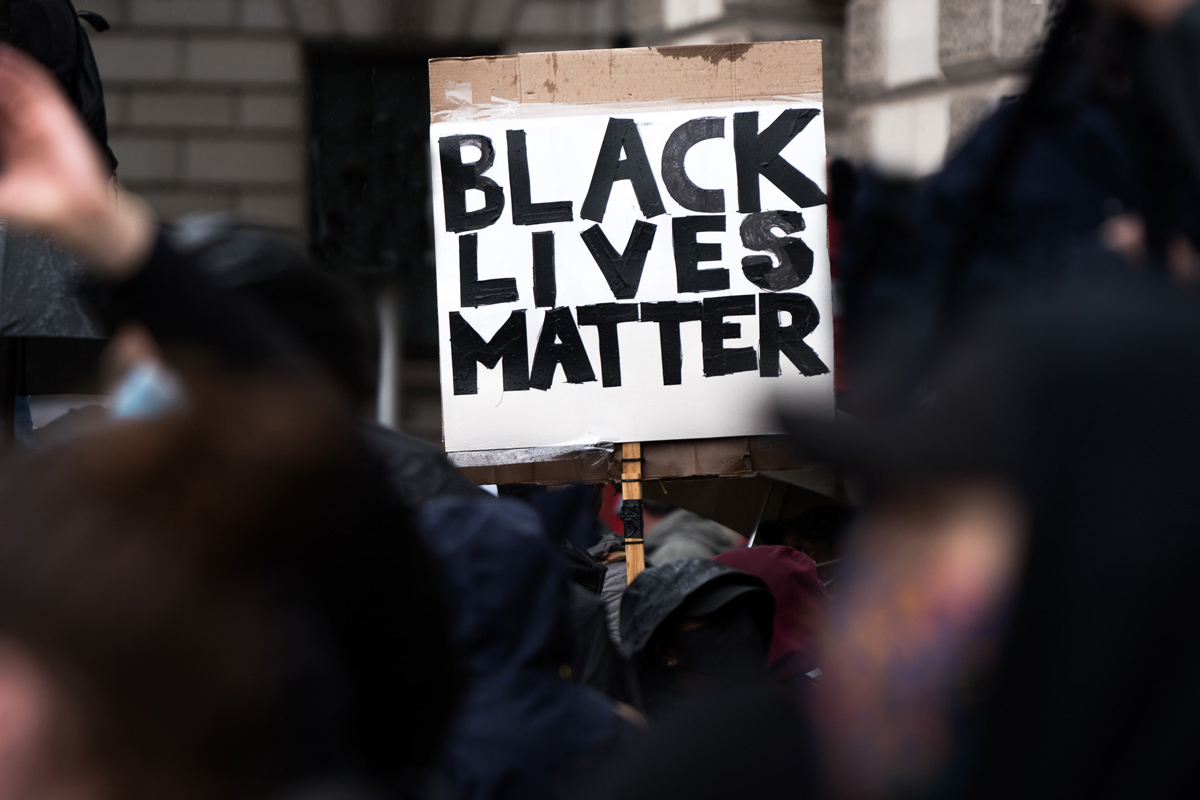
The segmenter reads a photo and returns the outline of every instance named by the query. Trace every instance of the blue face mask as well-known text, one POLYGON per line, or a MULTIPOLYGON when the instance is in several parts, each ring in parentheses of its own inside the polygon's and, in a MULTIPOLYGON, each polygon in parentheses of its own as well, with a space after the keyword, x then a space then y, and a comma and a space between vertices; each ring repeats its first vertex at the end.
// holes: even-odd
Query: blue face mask
POLYGON ((186 397, 182 383, 177 376, 163 366, 153 362, 143 362, 130 369, 114 392, 110 409, 111 415, 117 419, 157 418, 182 409, 186 404, 186 397))

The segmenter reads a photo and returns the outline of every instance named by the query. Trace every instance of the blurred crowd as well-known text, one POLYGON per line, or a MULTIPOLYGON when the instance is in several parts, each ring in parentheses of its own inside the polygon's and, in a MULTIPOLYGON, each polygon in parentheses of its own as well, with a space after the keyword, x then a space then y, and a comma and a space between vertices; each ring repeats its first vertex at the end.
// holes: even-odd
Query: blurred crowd
POLYGON ((455 470, 435 446, 364 420, 374 392, 375 330, 364 299, 275 234, 214 216, 162 227, 141 197, 115 188, 88 48, 42 35, 23 38, 20 13, 0 54, 0 213, 7 242, 71 252, 89 275, 80 292, 111 333, 103 367, 108 402, 61 417, 0 457, 0 800, 286 799, 827 798, 1187 796, 1200 787, 1200 644, 1194 570, 1200 568, 1200 82, 1200 5, 1187 0, 1068 0, 1060 4, 1026 92, 993 112, 938 173, 919 182, 836 163, 830 177, 845 302, 849 380, 839 405, 856 419, 829 425, 780 409, 796 451, 834 467, 851 482, 853 505, 828 500, 793 518, 762 521, 747 537, 690 511, 645 501, 646 570, 629 582, 611 488, 507 486, 492 496, 455 470))

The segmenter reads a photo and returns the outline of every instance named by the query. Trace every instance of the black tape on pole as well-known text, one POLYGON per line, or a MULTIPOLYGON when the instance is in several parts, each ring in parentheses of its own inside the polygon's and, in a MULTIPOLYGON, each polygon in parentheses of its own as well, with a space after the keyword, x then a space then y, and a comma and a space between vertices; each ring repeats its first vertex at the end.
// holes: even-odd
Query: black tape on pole
POLYGON ((722 249, 720 243, 703 243, 697 241, 697 234, 703 232, 724 232, 726 228, 725 216, 691 216, 672 218, 673 245, 677 279, 677 288, 680 293, 697 293, 727 290, 730 286, 729 270, 724 268, 698 269, 699 263, 721 261, 722 249))
POLYGON ((490 340, 484 340, 459 312, 450 312, 449 321, 454 395, 470 395, 478 393, 477 365, 482 364, 491 370, 503 361, 503 387, 505 391, 523 391, 529 389, 528 347, 525 310, 515 310, 490 340))
POLYGON ((761 294, 759 298, 760 316, 760 377, 777 377, 781 376, 780 353, 785 354, 804 376, 815 376, 829 373, 829 369, 816 353, 804 340, 810 334, 819 326, 820 313, 813 301, 807 296, 799 293, 761 294), (781 325, 781 312, 788 312, 791 324, 781 325))
POLYGON ((606 280, 615 299, 632 299, 636 296, 647 258, 655 237, 657 228, 654 224, 638 220, 634 225, 623 252, 618 254, 598 224, 582 232, 581 237, 606 280))
POLYGON ((644 218, 651 218, 665 213, 665 208, 641 138, 634 120, 610 118, 597 160, 590 186, 581 209, 581 217, 598 223, 603 221, 614 183, 623 180, 630 180, 644 218))
POLYGON ((643 500, 623 500, 620 512, 623 524, 624 539, 627 543, 634 544, 644 540, 644 529, 643 500))
POLYGON ((703 307, 701 302, 668 302, 642 303, 640 307, 642 321, 659 323, 660 347, 664 385, 679 385, 682 381, 682 352, 680 327, 683 322, 700 321, 703 315, 703 307))
POLYGON ((704 371, 705 376, 712 377, 752 371, 759 367, 754 347, 725 348, 724 341, 741 336, 741 323, 727 322, 725 317, 753 315, 756 311, 755 296, 750 295, 708 298, 703 301, 702 340, 704 371))
POLYGON ((536 349, 529 383, 534 389, 548 390, 552 385, 556 367, 561 364, 568 383, 577 384, 595 381, 595 374, 570 308, 559 307, 547 311, 536 349))
POLYGON ((568 201, 560 201, 536 203, 531 202, 531 188, 526 139, 526 132, 522 130, 509 130, 506 135, 508 148, 509 180, 512 199, 512 216, 514 224, 522 226, 553 223, 570 222, 573 217, 572 203, 568 201))
POLYGON ((764 131, 758 131, 759 112, 742 112, 734 114, 734 145, 738 187, 738 209, 742 214, 761 211, 759 176, 764 176, 802 209, 826 203, 826 195, 813 180, 802 173, 782 157, 781 151, 820 114, 818 109, 787 109, 764 131))
POLYGON ((460 235, 459 242, 460 302, 464 308, 515 302, 519 299, 515 279, 511 278, 499 278, 480 281, 478 277, 478 233, 460 235))
POLYGON ((458 135, 443 137, 439 140, 439 148, 445 217, 447 232, 458 233, 483 229, 496 222, 502 214, 505 203, 503 189, 494 181, 483 174, 493 166, 495 155, 491 139, 480 135, 458 135), (481 190, 485 200, 483 208, 470 212, 466 211, 466 198, 468 190, 481 190), (466 163, 462 162, 462 150, 463 146, 476 146, 481 152, 480 158, 476 162, 466 163))
POLYGON ((725 137, 725 119, 721 117, 704 117, 691 120, 678 127, 670 136, 664 148, 662 159, 662 180, 669 194, 687 210, 710 214, 720 214, 725 212, 724 192, 720 190, 707 190, 696 185, 687 174, 684 161, 688 152, 698 142, 725 137))
POLYGON ((556 296, 556 271, 554 233, 550 231, 532 233, 533 269, 533 292, 536 306, 549 308, 555 306, 556 296))
POLYGON ((579 307, 577 312, 580 326, 596 326, 598 334, 602 381, 603 387, 616 387, 622 385, 618 324, 639 321, 639 309, 637 304, 605 303, 579 307))
POLYGON ((786 211, 768 211, 751 214, 744 219, 740 228, 740 234, 743 246, 750 250, 772 253, 779 264, 774 263, 770 256, 747 256, 742 259, 743 273, 748 280, 756 286, 770 292, 778 292, 796 288, 806 282, 812 273, 814 262, 814 253, 800 238, 791 236, 778 237, 772 231, 777 228, 790 235, 805 230, 804 218, 800 212, 786 211))

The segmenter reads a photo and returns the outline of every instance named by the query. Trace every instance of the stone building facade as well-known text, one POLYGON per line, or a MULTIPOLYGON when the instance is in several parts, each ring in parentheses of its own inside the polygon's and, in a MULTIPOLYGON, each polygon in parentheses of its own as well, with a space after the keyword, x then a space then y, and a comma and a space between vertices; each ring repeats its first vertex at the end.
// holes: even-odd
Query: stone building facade
POLYGON ((1039 41, 1047 19, 1048 4, 1026 0, 849 0, 846 12, 846 101, 852 108, 848 135, 843 143, 845 154, 859 161, 872 160, 905 172, 924 173, 938 168, 951 144, 961 137, 999 97, 1020 91, 1024 71, 1039 41))
MULTIPOLYGON (((999 95, 1018 89, 1021 71, 1039 38, 1047 6, 1028 0, 76 0, 77 7, 101 12, 113 28, 92 38, 106 89, 111 144, 121 163, 119 175, 128 186, 144 194, 166 220, 195 212, 234 212, 311 239, 310 53, 321 47, 361 53, 404 52, 414 56, 640 45, 817 38, 824 40, 827 128, 831 154, 878 160, 902 172, 926 172, 939 165, 948 147, 999 95)), ((429 360, 405 364, 405 424, 424 435, 438 439, 436 372, 429 360)))
POLYGON ((77 6, 102 13, 114 28, 92 38, 107 91, 110 128, 123 182, 145 194, 167 219, 195 211, 234 211, 302 233, 306 224, 305 47, 314 42, 444 51, 456 44, 505 52, 641 44, 678 44, 796 38, 825 39, 831 137, 836 141, 846 121, 842 99, 844 0, 408 0, 79 0, 77 6))

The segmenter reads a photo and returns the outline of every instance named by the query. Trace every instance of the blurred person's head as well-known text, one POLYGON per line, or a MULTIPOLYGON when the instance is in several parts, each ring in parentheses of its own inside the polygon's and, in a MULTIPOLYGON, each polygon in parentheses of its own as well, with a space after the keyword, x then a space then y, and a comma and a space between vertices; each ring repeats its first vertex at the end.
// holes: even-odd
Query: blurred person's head
POLYGON ((806 554, 819 564, 829 561, 835 557, 839 540, 850 523, 854 512, 843 506, 828 504, 806 510, 798 517, 780 520, 771 520, 763 522, 755 533, 755 545, 776 545, 788 547, 806 554))
POLYGON ((264 554, 306 509, 301 499, 323 480, 323 465, 339 451, 337 426, 317 408, 294 402, 292 389, 257 381, 240 387, 233 398, 198 388, 190 412, 143 422, 113 424, 60 445, 12 458, 0 471, 0 797, 94 800, 249 797, 260 793, 267 768, 262 756, 279 657, 280 611, 263 582, 264 554))
POLYGON ((647 708, 651 716, 677 702, 734 686, 761 681, 766 677, 767 658, 772 636, 775 601, 762 580, 745 572, 704 559, 680 559, 644 571, 627 588, 621 602, 621 634, 623 646, 635 664, 647 708))
POLYGON ((172 243, 196 262, 219 286, 247 294, 281 321, 310 357, 332 377, 344 393, 362 410, 374 402, 377 383, 378 332, 373 308, 351 281, 316 268, 298 244, 278 232, 242 223, 228 215, 200 215, 183 220, 170 230, 172 243))
POLYGON ((599 512, 603 498, 601 485, 574 484, 547 486, 528 484, 507 484, 499 487, 499 495, 521 500, 534 508, 542 519, 544 529, 551 540, 559 544, 566 543, 579 550, 584 550, 595 545, 600 536, 599 512))
POLYGON ((936 396, 927 406, 900 418, 856 427, 795 423, 791 427, 806 455, 864 475, 873 483, 870 501, 852 533, 823 663, 830 761, 842 790, 858 797, 885 797, 934 791, 989 797, 1051 797, 1071 794, 1185 796, 1198 789, 1188 754, 1200 743, 1200 683, 1196 672, 1200 599, 1194 591, 1194 565, 1200 561, 1200 503, 1194 489, 1200 477, 1194 450, 1200 438, 1200 376, 1185 366, 1200 360, 1200 329, 1193 300, 1159 289, 1124 285, 1057 301, 1013 306, 971 338, 938 375, 936 396))
POLYGON ((668 515, 675 510, 675 507, 663 502, 654 500, 643 500, 643 531, 648 534, 668 515))

